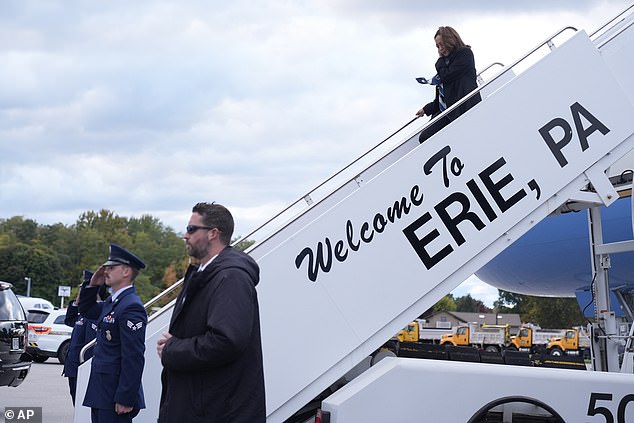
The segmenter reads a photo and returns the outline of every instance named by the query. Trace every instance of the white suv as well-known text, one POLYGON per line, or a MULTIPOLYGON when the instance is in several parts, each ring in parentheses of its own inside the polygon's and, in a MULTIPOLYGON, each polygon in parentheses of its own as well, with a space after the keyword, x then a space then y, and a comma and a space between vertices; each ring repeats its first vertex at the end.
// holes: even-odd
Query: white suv
POLYGON ((18 295, 17 297, 22 306, 27 312, 34 309, 39 310, 45 310, 50 312, 55 308, 51 302, 47 300, 41 298, 29 297, 18 295))
POLYGON ((41 363, 45 361, 50 357, 57 357, 60 363, 64 364, 70 343, 72 328, 65 325, 66 308, 56 310, 28 310, 28 323, 29 335, 28 334, 29 345, 27 350, 33 358, 33 361, 41 363))

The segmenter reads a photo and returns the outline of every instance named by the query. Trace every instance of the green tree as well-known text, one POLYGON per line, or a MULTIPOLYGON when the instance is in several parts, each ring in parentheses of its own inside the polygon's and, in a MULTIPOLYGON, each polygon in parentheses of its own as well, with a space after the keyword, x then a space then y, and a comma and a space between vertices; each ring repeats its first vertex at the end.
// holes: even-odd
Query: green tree
MULTIPOLYGON (((81 260, 85 268, 93 269, 98 267, 105 259, 109 243, 113 242, 135 253, 146 263, 146 267, 140 274, 136 282, 137 291, 144 302, 153 297, 161 291, 164 284, 163 278, 165 274, 165 270, 176 263, 181 263, 186 254, 182 239, 172 229, 165 226, 156 218, 149 215, 144 215, 139 218, 128 218, 121 217, 108 210, 102 210, 97 213, 89 211, 82 214, 75 225, 82 241, 81 249, 85 252, 85 257, 81 260), (93 264, 95 256, 99 259, 93 264)), ((184 273, 185 266, 179 273, 184 273)))
POLYGON ((113 212, 108 210, 103 209, 98 212, 90 211, 83 212, 79 217, 76 224, 77 229, 80 230, 88 228, 91 228, 96 230, 107 238, 113 240, 123 241, 127 235, 127 219, 119 216, 113 212))
POLYGON ((478 313, 490 311, 486 306, 481 300, 474 299, 469 293, 465 296, 459 297, 455 299, 456 311, 463 312, 474 312, 478 313))
POLYGON ((559 298, 537 297, 531 297, 529 301, 530 303, 530 308, 522 317, 527 321, 534 322, 544 328, 569 328, 569 327, 582 325, 586 322, 575 298, 559 298))
POLYGON ((242 251, 244 251, 248 249, 251 245, 255 244, 255 241, 251 240, 243 240, 238 243, 234 243, 239 239, 237 238, 232 241, 233 245, 233 247, 242 251))
POLYGON ((452 294, 448 294, 442 298, 430 309, 432 313, 443 311, 456 311, 457 307, 456 302, 452 294))
POLYGON ((14 283, 17 293, 26 294, 25 277, 31 277, 33 284, 31 295, 43 297, 58 303, 57 286, 62 285, 72 285, 71 297, 76 295, 83 269, 96 270, 107 258, 109 243, 113 242, 138 254, 148 265, 137 278, 137 289, 144 302, 163 289, 166 269, 171 268, 173 275, 182 277, 187 266, 186 253, 181 236, 150 215, 144 215, 138 218, 126 218, 104 209, 98 211, 86 211, 81 214, 74 225, 66 226, 60 223, 49 225, 39 225, 33 220, 18 216, 0 220, 0 279, 14 283))
POLYGON ((79 265, 77 253, 78 249, 78 241, 76 231, 72 228, 59 223, 56 224, 38 227, 38 237, 36 241, 37 245, 41 245, 50 249, 56 256, 62 269, 63 274, 62 279, 67 281, 71 281, 71 287, 75 282, 80 283, 81 276, 78 272, 79 265))
POLYGON ((566 328, 584 324, 585 320, 581 311, 575 298, 559 298, 531 296, 499 290, 499 297, 495 304, 499 312, 507 312, 520 314, 522 321, 534 323, 544 328, 566 328))
POLYGON ((514 293, 502 290, 498 290, 498 300, 493 304, 499 312, 507 312, 521 314, 527 312, 529 307, 529 296, 521 294, 514 293))
POLYGON ((18 240, 23 243, 30 244, 37 238, 38 226, 34 220, 25 218, 21 216, 15 216, 5 220, 0 220, 0 232, 11 235, 13 240, 18 240))
POLYGON ((68 285, 68 281, 64 281, 62 267, 55 253, 48 247, 39 245, 35 246, 18 243, 16 245, 0 250, 0 279, 14 284, 16 293, 26 295, 27 287, 24 278, 31 277, 31 296, 44 298, 54 303, 58 303, 57 290, 59 285, 68 285))

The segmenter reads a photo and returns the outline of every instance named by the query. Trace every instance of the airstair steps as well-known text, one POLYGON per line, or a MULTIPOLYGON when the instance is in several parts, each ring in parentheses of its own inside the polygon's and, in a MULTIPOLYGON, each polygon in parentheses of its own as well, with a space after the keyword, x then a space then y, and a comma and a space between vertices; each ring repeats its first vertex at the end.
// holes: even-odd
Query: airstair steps
MULTIPOLYGON (((283 422, 403 327, 540 221, 569 201, 610 204, 616 192, 604 172, 634 148, 634 133, 632 87, 621 81, 620 62, 606 60, 584 31, 580 31, 528 69, 490 90, 481 103, 420 146, 415 134, 327 195, 292 216, 248 251, 261 265, 260 301, 268 422, 283 422), (597 192, 583 191, 591 182, 597 192), (590 83, 602 74, 601 83, 590 83)), ((172 311, 167 305, 149 325, 144 380, 147 408, 138 415, 136 422, 155 421, 160 393, 160 363, 153 348, 172 311)), ((632 29, 626 29, 605 45, 616 51, 621 40, 632 36, 632 29)), ((86 366, 80 367, 80 385, 87 380, 86 366)), ((601 34, 602 43, 611 37, 601 34)))

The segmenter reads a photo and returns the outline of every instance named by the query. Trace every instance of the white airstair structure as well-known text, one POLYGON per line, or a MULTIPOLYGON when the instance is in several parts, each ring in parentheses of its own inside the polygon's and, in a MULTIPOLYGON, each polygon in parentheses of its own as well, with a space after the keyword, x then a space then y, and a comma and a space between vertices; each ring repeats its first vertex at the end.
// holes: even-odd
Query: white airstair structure
MULTIPOLYGON (((481 88, 483 101, 422 145, 415 134, 317 201, 306 195, 306 207, 248 250, 261 267, 261 281, 258 287, 262 328, 268 423, 284 422, 379 348, 383 343, 543 219, 568 202, 608 206, 625 194, 611 183, 605 171, 634 149, 634 79, 631 75, 634 62, 634 17, 630 14, 607 26, 599 37, 592 39, 583 31, 576 32, 557 48, 548 38, 552 51, 520 74, 504 73, 481 88)), ((460 374, 474 381, 496 365, 484 365, 441 363, 390 358, 367 372, 373 381, 389 378, 389 393, 398 378, 416 374, 415 390, 425 383, 425 371, 458 369, 453 383, 461 384, 460 374)), ((147 331, 146 364, 143 381, 147 406, 134 421, 155 423, 158 412, 161 366, 155 351, 156 340, 168 327, 171 303, 152 318, 147 331)), ((410 420, 390 414, 391 420, 353 414, 360 403, 374 397, 365 373, 324 403, 334 421, 354 423, 364 421, 441 421, 437 420, 410 420)), ((560 387, 569 371, 553 369, 519 369, 515 375, 515 385, 523 383, 518 378, 541 378, 560 387), (539 372, 531 376, 526 370, 539 372)), ((81 404, 90 366, 82 365, 80 371, 77 404, 81 404)), ((606 381, 602 389, 634 383, 633 375, 618 374, 616 382, 606 381)), ((86 410, 77 406, 75 422, 85 421, 86 410)), ((371 406, 378 408, 401 401, 396 397, 371 406)), ((587 397, 579 415, 588 418, 587 397)), ((589 372, 578 378, 585 380, 596 375, 589 372)), ((442 421, 460 421, 450 415, 442 421)))

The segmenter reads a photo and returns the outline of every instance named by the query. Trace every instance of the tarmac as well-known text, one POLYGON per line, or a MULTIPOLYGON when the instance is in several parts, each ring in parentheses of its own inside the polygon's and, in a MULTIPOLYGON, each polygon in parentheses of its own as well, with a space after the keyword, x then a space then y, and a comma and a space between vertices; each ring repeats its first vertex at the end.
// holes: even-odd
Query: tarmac
POLYGON ((5 423, 5 413, 8 407, 42 407, 42 423, 72 423, 74 411, 68 385, 68 379, 61 375, 63 367, 56 358, 49 358, 45 363, 32 363, 29 373, 24 381, 17 387, 0 387, 0 411, 2 415, 0 423, 5 423))

